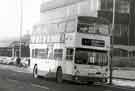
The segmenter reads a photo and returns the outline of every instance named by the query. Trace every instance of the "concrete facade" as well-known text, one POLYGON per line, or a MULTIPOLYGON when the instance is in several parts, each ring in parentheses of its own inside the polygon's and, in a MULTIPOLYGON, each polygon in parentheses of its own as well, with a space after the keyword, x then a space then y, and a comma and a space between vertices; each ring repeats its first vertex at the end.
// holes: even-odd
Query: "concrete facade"
MULTIPOLYGON (((115 13, 115 28, 113 32, 113 40, 114 46, 115 50, 114 48, 114 53, 112 53, 116 56, 135 56, 135 17, 134 19, 135 15, 135 9, 134 11, 135 5, 135 1, 133 0, 116 0, 115 8, 116 6, 115 13)), ((113 14, 112 12, 113 4, 113 0, 101 0, 101 8, 98 12, 98 16, 107 18, 111 23, 112 21, 113 14), (109 5, 107 6, 105 8, 105 5, 109 5)))

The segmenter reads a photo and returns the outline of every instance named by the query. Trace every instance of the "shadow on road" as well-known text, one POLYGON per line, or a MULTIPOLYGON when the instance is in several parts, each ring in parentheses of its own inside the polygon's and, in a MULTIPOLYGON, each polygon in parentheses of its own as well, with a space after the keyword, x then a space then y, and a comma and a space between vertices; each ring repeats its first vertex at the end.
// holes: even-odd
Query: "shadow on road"
POLYGON ((38 79, 38 80, 42 80, 54 83, 57 83, 59 85, 75 85, 80 86, 78 85, 85 86, 99 86, 99 84, 96 84, 92 82, 80 82, 69 80, 63 80, 63 82, 62 83, 58 83, 56 82, 56 78, 48 77, 44 77, 40 76, 38 79))

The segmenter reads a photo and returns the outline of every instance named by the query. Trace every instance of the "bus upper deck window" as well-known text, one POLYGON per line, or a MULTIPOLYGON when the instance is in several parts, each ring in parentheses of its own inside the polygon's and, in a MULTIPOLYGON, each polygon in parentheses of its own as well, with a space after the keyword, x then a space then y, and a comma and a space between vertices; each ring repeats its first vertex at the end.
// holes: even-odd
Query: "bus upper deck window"
POLYGON ((71 20, 67 22, 66 27, 66 32, 70 33, 75 32, 76 26, 75 20, 71 20))

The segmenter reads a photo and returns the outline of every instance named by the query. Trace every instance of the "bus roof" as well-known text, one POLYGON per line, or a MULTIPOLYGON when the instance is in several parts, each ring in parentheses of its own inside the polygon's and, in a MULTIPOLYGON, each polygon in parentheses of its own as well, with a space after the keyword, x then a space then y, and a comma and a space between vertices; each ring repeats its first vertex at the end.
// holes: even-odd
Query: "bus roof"
POLYGON ((41 4, 40 8, 41 12, 43 12, 53 9, 62 7, 70 5, 78 2, 84 1, 86 0, 51 0, 53 1, 46 2, 42 4, 41 4))

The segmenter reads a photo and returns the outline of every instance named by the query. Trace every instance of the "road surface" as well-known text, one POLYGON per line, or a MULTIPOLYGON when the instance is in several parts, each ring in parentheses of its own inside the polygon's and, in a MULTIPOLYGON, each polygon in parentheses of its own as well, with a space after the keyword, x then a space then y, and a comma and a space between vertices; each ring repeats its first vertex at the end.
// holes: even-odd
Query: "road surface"
POLYGON ((9 66, 3 67, 5 66, 0 66, 0 91, 135 91, 135 89, 128 88, 124 87, 115 86, 111 85, 96 85, 80 84, 74 83, 69 81, 65 81, 61 84, 56 83, 55 79, 53 78, 43 78, 35 79, 33 78, 31 73, 25 73, 21 71, 16 72, 18 71, 11 70, 7 68, 9 66))

